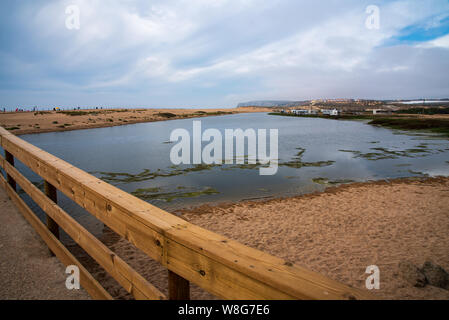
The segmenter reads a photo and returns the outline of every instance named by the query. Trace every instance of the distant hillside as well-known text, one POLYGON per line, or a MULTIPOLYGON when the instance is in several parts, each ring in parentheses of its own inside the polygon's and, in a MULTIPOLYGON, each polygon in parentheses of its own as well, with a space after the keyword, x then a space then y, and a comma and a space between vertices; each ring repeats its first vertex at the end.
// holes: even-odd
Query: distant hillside
POLYGON ((266 100, 262 101, 253 101, 241 103, 239 103, 237 107, 247 107, 251 106, 266 107, 291 107, 301 105, 306 105, 311 101, 283 101, 269 100, 266 100))

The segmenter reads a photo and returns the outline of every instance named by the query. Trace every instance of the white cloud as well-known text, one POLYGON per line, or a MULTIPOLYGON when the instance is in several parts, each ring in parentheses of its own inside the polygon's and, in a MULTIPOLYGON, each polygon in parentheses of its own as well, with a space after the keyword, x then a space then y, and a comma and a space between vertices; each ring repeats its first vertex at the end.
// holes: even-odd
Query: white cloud
MULTIPOLYGON (((434 26, 442 12, 449 10, 447 1, 380 1, 380 30, 365 29, 366 7, 371 1, 350 0, 343 2, 330 1, 317 3, 307 1, 215 0, 156 0, 151 2, 126 0, 107 1, 99 0, 65 0, 20 7, 17 23, 26 30, 25 38, 15 39, 27 52, 8 51, 6 43, 2 49, 4 57, 13 57, 15 67, 5 64, 3 74, 15 74, 10 70, 33 70, 36 83, 60 83, 80 92, 100 90, 120 91, 144 102, 154 96, 160 101, 180 101, 216 104, 223 100, 233 104, 246 97, 250 99, 295 99, 338 96, 391 96, 395 87, 399 95, 416 94, 416 88, 408 92, 406 86, 424 72, 421 66, 427 64, 423 57, 431 53, 435 64, 444 64, 443 60, 448 58, 449 38, 445 36, 416 46, 384 48, 385 41, 395 36, 404 28, 424 21, 429 28, 434 26), (65 26, 65 5, 79 5, 81 12, 81 27, 79 31, 67 30, 65 26), (389 89, 384 86, 395 78, 389 89), (172 92, 177 92, 176 100, 172 92)), ((435 93, 429 81, 420 89, 425 92, 435 93)), ((440 96, 449 90, 440 87, 440 96)), ((446 80, 442 74, 438 80, 446 80)))
POLYGON ((416 47, 423 48, 434 48, 432 47, 448 48, 449 50, 449 34, 447 35, 446 35, 430 41, 428 41, 424 43, 416 45, 416 47))

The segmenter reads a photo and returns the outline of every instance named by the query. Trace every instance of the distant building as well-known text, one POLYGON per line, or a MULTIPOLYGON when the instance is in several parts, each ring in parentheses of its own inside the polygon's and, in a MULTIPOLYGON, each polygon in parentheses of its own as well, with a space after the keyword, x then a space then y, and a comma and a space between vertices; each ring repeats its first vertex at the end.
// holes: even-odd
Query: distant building
POLYGON ((298 115, 307 115, 309 111, 307 110, 291 110, 291 113, 298 115))
POLYGON ((313 115, 317 114, 317 112, 316 110, 302 109, 297 109, 295 110, 291 110, 291 113, 298 115, 313 115))
POLYGON ((340 114, 340 111, 336 109, 321 109, 321 113, 324 115, 337 116, 340 114))
POLYGON ((390 110, 380 109, 374 109, 372 110, 373 114, 373 115, 384 114, 390 114, 391 112, 390 110))

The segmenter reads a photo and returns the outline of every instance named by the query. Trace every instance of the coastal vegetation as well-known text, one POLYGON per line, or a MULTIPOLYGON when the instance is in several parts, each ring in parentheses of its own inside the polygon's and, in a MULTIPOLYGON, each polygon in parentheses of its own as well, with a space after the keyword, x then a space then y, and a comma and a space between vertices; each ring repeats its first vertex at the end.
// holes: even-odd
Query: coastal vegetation
POLYGON ((92 115, 97 115, 98 113, 99 112, 89 111, 59 111, 56 113, 59 113, 71 116, 75 116, 92 115))
POLYGON ((401 110, 396 111, 395 113, 402 114, 423 114, 427 115, 444 114, 449 114, 449 107, 443 108, 437 108, 433 107, 431 108, 413 108, 401 110))
POLYGON ((369 124, 379 126, 391 128, 395 129, 408 130, 422 130, 429 131, 442 134, 449 136, 449 119, 422 118, 417 118, 387 117, 385 118, 376 118, 369 122, 369 124))
MULTIPOLYGON (((159 200, 167 202, 171 202, 176 199, 183 198, 189 198, 198 197, 204 195, 210 195, 219 194, 219 192, 213 188, 209 187, 206 187, 200 190, 193 190, 185 192, 178 191, 174 192, 161 192, 162 188, 142 188, 138 189, 130 193, 143 200, 159 200)), ((186 189, 184 187, 178 188, 179 189, 186 189)))
POLYGON ((172 113, 164 112, 162 113, 157 113, 157 115, 165 118, 172 118, 176 117, 176 115, 172 113))
POLYGON ((335 120, 369 120, 368 124, 378 126, 402 130, 418 130, 429 131, 435 133, 443 134, 449 136, 449 119, 445 118, 440 119, 434 118, 428 118, 389 116, 388 117, 363 114, 357 115, 341 115, 337 116, 319 115, 299 115, 287 113, 269 113, 270 115, 295 117, 310 118, 321 118, 335 120))
POLYGON ((280 116, 298 117, 307 118, 320 118, 338 120, 369 120, 375 118, 371 115, 366 115, 362 114, 358 115, 342 115, 334 116, 317 114, 313 115, 314 114, 308 115, 301 115, 290 113, 281 113, 275 112, 273 113, 269 113, 269 115, 280 116))

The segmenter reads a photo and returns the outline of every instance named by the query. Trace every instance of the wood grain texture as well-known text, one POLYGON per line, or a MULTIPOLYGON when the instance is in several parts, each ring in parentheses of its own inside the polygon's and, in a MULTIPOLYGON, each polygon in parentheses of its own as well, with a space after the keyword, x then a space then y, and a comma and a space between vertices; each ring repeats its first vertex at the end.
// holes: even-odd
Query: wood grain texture
MULTIPOLYGON (((56 204, 57 204, 57 191, 55 187, 46 181, 44 181, 44 188, 46 196, 52 201, 56 204)), ((54 235, 57 239, 60 239, 59 231, 59 227, 57 223, 47 214, 46 215, 46 221, 47 227, 54 235)), ((51 254, 54 255, 54 253, 50 251, 51 254)))
POLYGON ((189 281, 181 277, 175 273, 169 270, 168 271, 168 284, 169 300, 190 300, 190 285, 189 281))
MULTIPOLYGON (((5 160, 13 166, 14 166, 14 158, 12 154, 5 150, 5 160)), ((10 185, 12 188, 12 189, 16 190, 16 183, 13 178, 9 175, 7 173, 7 181, 10 185)))

